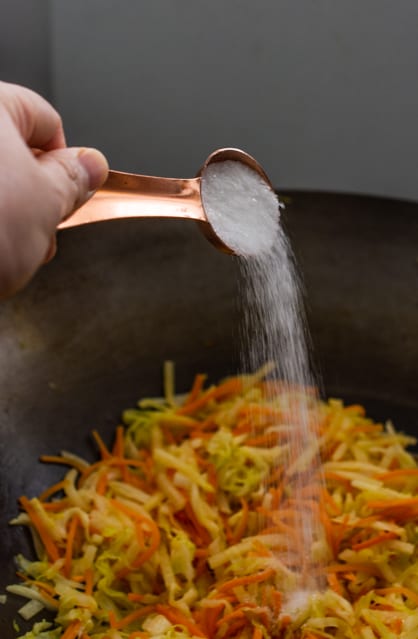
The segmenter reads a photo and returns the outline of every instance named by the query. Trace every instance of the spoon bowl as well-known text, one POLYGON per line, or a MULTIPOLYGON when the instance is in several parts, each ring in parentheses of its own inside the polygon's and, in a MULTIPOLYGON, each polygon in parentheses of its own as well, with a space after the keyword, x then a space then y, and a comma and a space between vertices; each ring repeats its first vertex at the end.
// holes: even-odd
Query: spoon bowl
POLYGON ((57 229, 64 229, 76 226, 116 219, 153 217, 158 218, 194 219, 206 237, 216 248, 226 253, 235 254, 236 252, 214 228, 208 216, 203 203, 201 189, 207 168, 217 162, 233 161, 240 162, 257 173, 273 192, 273 188, 264 170, 254 158, 244 151, 234 148, 223 148, 215 151, 209 156, 195 178, 182 179, 151 176, 128 173, 110 170, 105 184, 81 207, 73 214, 59 225, 57 229))

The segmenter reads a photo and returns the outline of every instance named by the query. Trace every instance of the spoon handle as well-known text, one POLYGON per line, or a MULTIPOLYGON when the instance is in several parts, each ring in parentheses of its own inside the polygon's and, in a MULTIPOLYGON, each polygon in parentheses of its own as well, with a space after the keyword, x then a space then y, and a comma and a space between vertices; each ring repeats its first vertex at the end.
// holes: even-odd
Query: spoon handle
POLYGON ((115 171, 109 171, 108 177, 104 185, 81 207, 72 215, 58 226, 59 229, 67 228, 102 221, 115 219, 145 217, 161 217, 182 218, 207 221, 202 205, 200 191, 200 178, 185 179, 165 178, 127 173, 115 171))

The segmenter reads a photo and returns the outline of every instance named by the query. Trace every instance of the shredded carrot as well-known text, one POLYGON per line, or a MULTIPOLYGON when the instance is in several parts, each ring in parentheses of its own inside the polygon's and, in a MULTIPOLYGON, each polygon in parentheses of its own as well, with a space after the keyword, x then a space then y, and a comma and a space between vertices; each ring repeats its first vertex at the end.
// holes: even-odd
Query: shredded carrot
POLYGON ((96 443, 101 455, 102 459, 109 459, 111 456, 111 454, 97 430, 93 430, 92 435, 96 443))
POLYGON ((217 623, 217 627, 225 623, 229 624, 232 621, 245 617, 245 614, 241 607, 237 607, 236 609, 220 618, 217 623))
POLYGON ((337 573, 329 573, 327 576, 327 580, 329 585, 338 595, 343 596, 343 589, 341 584, 336 574, 337 573))
POLYGON ((346 489, 348 491, 352 492, 353 489, 350 480, 344 477, 343 477, 336 472, 325 470, 324 472, 324 476, 327 481, 334 481, 340 483, 342 483, 346 489))
POLYGON ((188 618, 177 609, 173 607, 166 605, 160 604, 156 604, 155 609, 159 613, 164 615, 169 621, 175 625, 179 625, 183 626, 188 630, 194 635, 201 637, 206 638, 206 636, 202 629, 196 625, 193 621, 188 618))
POLYGON ((371 538, 361 542, 352 545, 353 550, 357 551, 368 548, 386 541, 398 538, 398 535, 394 532, 383 532, 371 538))
POLYGON ((44 511, 49 512, 55 513, 64 510, 68 507, 70 501, 66 498, 64 498, 59 500, 55 500, 51 502, 42 502, 42 506, 44 510, 44 511))
POLYGON ((254 629, 252 636, 252 639, 262 639, 263 635, 262 629, 258 626, 255 626, 254 629))
POLYGON ((380 473, 375 476, 378 480, 384 481, 388 481, 394 479, 403 479, 406 477, 418 477, 418 468, 400 468, 398 469, 392 470, 384 473, 380 473))
POLYGON ((402 586, 391 586, 393 587, 382 588, 376 589, 375 592, 380 595, 396 594, 400 594, 411 600, 417 607, 418 605, 418 594, 406 587, 402 586))
POLYGON ((262 582, 267 580, 275 574, 275 570, 270 568, 254 574, 242 577, 238 577, 225 582, 219 586, 218 590, 221 592, 228 590, 233 589, 240 586, 247 585, 254 583, 262 582))
POLYGON ((242 508, 241 513, 241 517, 232 537, 232 542, 237 543, 243 536, 245 532, 248 523, 249 509, 248 503, 245 499, 241 499, 241 504, 242 508))
POLYGON ((93 595, 94 581, 94 573, 92 568, 88 568, 86 571, 84 578, 85 584, 85 594, 89 596, 93 595))
POLYGON ((158 527, 153 520, 147 517, 144 517, 118 500, 113 498, 110 503, 126 515, 144 524, 148 527, 150 534, 150 545, 143 551, 141 551, 137 558, 132 563, 129 569, 127 568, 120 572, 121 576, 133 569, 137 569, 151 557, 157 549, 160 543, 160 532, 158 527))
POLYGON ((131 459, 116 457, 111 457, 108 459, 102 460, 94 463, 80 471, 81 478, 81 483, 83 483, 87 477, 97 470, 103 467, 126 466, 130 466, 139 468, 146 471, 146 463, 142 460, 131 459))
POLYGON ((254 437, 247 438, 245 443, 249 446, 270 447, 278 444, 279 438, 276 433, 268 433, 254 437))
POLYGON ((56 493, 64 490, 67 484, 67 483, 65 479, 63 480, 58 482, 45 490, 41 493, 39 497, 39 501, 44 502, 50 497, 56 493))
POLYGON ((96 486, 96 490, 97 494, 102 496, 105 495, 107 489, 108 483, 108 475, 105 471, 99 474, 99 475, 96 486))
POLYGON ((58 602, 55 598, 56 594, 55 589, 47 583, 37 580, 29 578, 27 575, 17 572, 16 575, 20 578, 27 583, 34 585, 41 593, 43 597, 49 604, 53 608, 58 609, 58 602))
POLYGON ((129 600, 130 601, 139 603, 143 601, 144 596, 145 595, 141 594, 130 592, 127 596, 129 600))
POLYGON ((69 578, 71 574, 71 564, 73 556, 74 544, 76 532, 79 524, 79 518, 77 514, 72 517, 70 523, 67 538, 66 546, 65 550, 64 573, 67 578, 69 578))
POLYGON ((116 434, 115 441, 112 452, 112 456, 120 458, 124 458, 124 437, 123 439, 124 431, 124 427, 120 425, 116 429, 116 434))
POLYGON ((240 393, 242 389, 242 381, 238 378, 232 378, 217 386, 213 387, 209 389, 194 401, 176 410, 176 413, 180 415, 188 415, 196 412, 204 407, 212 400, 220 400, 229 395, 232 395, 240 393))
POLYGON ((20 503, 27 513, 38 533, 45 547, 47 553, 51 561, 54 562, 60 558, 60 554, 57 547, 44 523, 36 511, 36 509, 33 503, 35 500, 29 501, 24 495, 20 499, 20 503))
POLYGON ((186 399, 183 406, 187 406, 191 404, 196 400, 200 393, 203 387, 203 385, 208 375, 202 374, 196 374, 191 390, 186 399))
POLYGON ((79 621, 73 621, 67 628, 61 638, 62 639, 76 639, 76 638, 80 631, 82 627, 82 623, 79 621))
POLYGON ((321 492, 321 495, 324 501, 324 502, 328 507, 330 511, 332 516, 337 516, 341 513, 341 509, 337 504, 329 492, 325 487, 321 492))
POLYGON ((117 621, 114 614, 113 611, 109 611, 109 616, 110 624, 112 628, 118 630, 122 629, 141 618, 155 611, 155 606, 151 605, 149 606, 145 606, 134 611, 117 621))
POLYGON ((245 626, 248 626, 248 621, 245 616, 243 618, 239 619, 234 623, 230 624, 229 626, 223 635, 223 639, 227 639, 227 638, 231 637, 235 638, 240 636, 240 632, 242 631, 245 626))

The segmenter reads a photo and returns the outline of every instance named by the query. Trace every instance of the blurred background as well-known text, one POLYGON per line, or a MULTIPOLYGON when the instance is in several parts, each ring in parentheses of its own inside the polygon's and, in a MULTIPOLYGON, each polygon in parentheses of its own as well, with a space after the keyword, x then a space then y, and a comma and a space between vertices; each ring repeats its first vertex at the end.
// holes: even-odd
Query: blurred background
POLYGON ((69 144, 98 146, 108 155, 112 168, 170 176, 191 177, 214 148, 239 145, 259 159, 278 189, 311 189, 374 194, 418 200, 418 78, 418 2, 414 0, 210 0, 19 0, 0 0, 0 78, 31 86, 53 102, 63 115, 69 144))

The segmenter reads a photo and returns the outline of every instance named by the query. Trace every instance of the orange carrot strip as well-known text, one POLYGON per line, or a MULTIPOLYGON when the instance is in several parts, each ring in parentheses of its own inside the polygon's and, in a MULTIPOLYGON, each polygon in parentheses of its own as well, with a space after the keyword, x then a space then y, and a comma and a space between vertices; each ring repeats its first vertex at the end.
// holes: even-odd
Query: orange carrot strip
POLYGON ((263 635, 261 628, 259 626, 255 626, 254 629, 252 636, 252 639, 262 639, 263 635))
POLYGON ((124 427, 120 425, 116 427, 116 433, 115 442, 113 447, 112 454, 114 457, 118 457, 123 458, 124 456, 124 441, 123 437, 124 431, 124 427))
POLYGON ((247 527, 249 514, 249 508, 248 503, 245 499, 241 499, 241 504, 242 508, 241 515, 239 522, 232 536, 232 543, 238 543, 243 536, 247 527))
POLYGON ((327 481, 335 481, 343 484, 348 491, 352 492, 353 488, 350 480, 346 478, 341 476, 336 472, 329 471, 325 471, 324 476, 327 481))
POLYGON ((127 626, 141 618, 155 611, 155 605, 151 605, 149 606, 145 606, 136 610, 117 621, 113 612, 114 611, 109 611, 109 617, 111 628, 119 630, 127 626))
POLYGON ((221 584, 218 589, 219 592, 223 592, 243 585, 247 585, 260 582, 265 581, 275 574, 275 570, 270 568, 255 574, 237 578, 234 578, 221 584))
POLYGON ((418 505, 418 497, 407 497, 394 500, 376 500, 368 502, 368 506, 372 509, 379 510, 396 509, 400 509, 406 506, 413 506, 418 505))
POLYGON ((176 413, 180 415, 187 415, 197 411, 204 407, 207 403, 213 399, 222 399, 227 396, 237 394, 242 391, 242 381, 238 378, 231 378, 218 386, 209 389, 193 402, 178 409, 177 409, 176 413))
POLYGON ((343 596, 344 596, 343 589, 339 580, 336 574, 337 573, 328 573, 327 578, 328 583, 332 590, 334 590, 338 595, 343 596))
POLYGON ((97 470, 103 467, 110 466, 121 466, 123 465, 141 468, 141 469, 146 470, 146 466, 145 462, 141 460, 121 458, 115 457, 111 457, 111 458, 99 461, 92 464, 87 468, 83 468, 80 472, 81 476, 81 480, 83 481, 90 475, 97 470))
POLYGON ((105 495, 107 489, 108 483, 108 474, 104 472, 99 475, 98 481, 97 479, 96 490, 97 494, 102 496, 105 495))
POLYGON ((344 413, 352 414, 360 416, 365 416, 366 412, 364 407, 362 405, 358 404, 352 404, 344 407, 344 413))
POLYGON ((223 635, 223 639, 228 639, 226 638, 231 637, 235 638, 240 636, 240 631, 246 626, 248 626, 248 621, 246 617, 243 618, 238 620, 235 623, 231 624, 223 635))
POLYGON ((403 468, 397 469, 375 475, 376 479, 384 481, 398 478, 409 477, 418 477, 418 468, 403 468))
POLYGON ((132 569, 136 569, 148 560, 154 553, 157 549, 160 543, 160 532, 158 527, 153 520, 147 517, 144 517, 118 500, 113 498, 110 503, 126 515, 138 521, 145 523, 150 529, 150 543, 146 550, 140 552, 136 559, 131 564, 130 569, 126 568, 120 572, 120 576, 124 575, 132 569))
POLYGON ((76 533, 79 523, 79 519, 78 515, 74 515, 71 519, 67 536, 66 549, 65 547, 64 573, 67 578, 69 578, 71 573, 71 564, 73 556, 74 544, 75 537, 76 533))
POLYGON ((207 637, 200 627, 178 610, 168 605, 156 604, 155 609, 159 613, 164 615, 169 621, 175 625, 179 625, 183 626, 193 635, 205 638, 207 637))
POLYGON ((127 596, 129 601, 137 602, 138 603, 143 601, 144 596, 145 595, 141 594, 130 592, 127 596))
POLYGON ((113 611, 114 610, 110 610, 108 614, 109 622, 110 626, 112 629, 116 629, 116 626, 117 622, 115 614, 113 611))
POLYGON ((92 435, 96 443, 102 458, 103 459, 109 459, 111 456, 111 454, 97 430, 93 430, 92 435))
POLYGON ((245 604, 241 604, 231 612, 225 615, 218 620, 217 625, 218 627, 225 623, 229 624, 230 621, 234 621, 241 618, 245 617, 245 614, 242 608, 245 604))
POLYGON ((395 634, 400 635, 403 629, 404 623, 403 619, 402 619, 398 617, 394 619, 393 619, 389 625, 389 627, 395 634))
POLYGON ((250 404, 245 406, 240 410, 238 414, 240 418, 249 418, 262 417, 276 420, 281 419, 282 415, 282 411, 281 411, 275 407, 263 404, 250 404))
POLYGON ((321 506, 319 514, 320 516, 320 520, 324 528, 327 540, 332 552, 334 559, 338 553, 338 547, 337 542, 334 535, 334 530, 330 519, 327 512, 323 506, 321 506))
POLYGON ((89 596, 93 595, 94 579, 94 575, 93 570, 90 568, 86 570, 85 575, 85 594, 89 596))
MULTIPOLYGON (((44 523, 37 512, 35 507, 32 502, 28 500, 24 495, 20 499, 21 505, 27 513, 32 523, 36 529, 45 547, 47 553, 51 561, 56 562, 60 557, 60 555, 57 547, 44 523)), ((39 502, 39 506, 42 507, 39 502)))
POLYGON ((65 499, 62 499, 50 502, 42 502, 42 506, 45 512, 58 512, 68 507, 69 501, 67 498, 63 498, 65 499))
POLYGON ((357 551, 360 550, 365 549, 384 542, 390 540, 395 539, 399 536, 394 532, 383 532, 367 540, 352 545, 353 550, 357 551))
POLYGON ((16 575, 27 583, 35 585, 41 592, 42 596, 46 599, 51 606, 58 609, 59 605, 58 601, 54 598, 56 595, 55 589, 51 586, 41 581, 32 579, 25 575, 19 572, 16 572, 16 575))
POLYGON ((65 489, 66 483, 65 479, 51 486, 42 492, 39 497, 39 501, 43 502, 45 501, 54 494, 65 489))
POLYGON ((31 584, 35 585, 40 589, 44 590, 45 591, 52 596, 55 596, 56 594, 54 587, 44 582, 37 580, 31 578, 25 574, 21 573, 22 572, 17 571, 15 575, 21 579, 21 580, 31 584))
POLYGON ((209 637, 213 637, 215 635, 217 628, 217 622, 220 615, 225 605, 225 602, 222 602, 216 606, 210 607, 205 608, 203 617, 204 619, 204 625, 206 633, 209 637))
POLYGON ((277 590, 274 590, 272 594, 273 604, 273 609, 274 613, 276 616, 280 613, 282 606, 283 597, 281 592, 277 590))
POLYGON ((254 437, 247 438, 244 442, 248 446, 258 447, 256 446, 265 447, 272 446, 277 443, 279 438, 277 433, 268 433, 254 437))
POLYGON ((321 496, 331 512, 332 517, 333 516, 337 516, 341 513, 341 509, 337 504, 330 493, 329 492, 325 487, 321 492, 321 496))
POLYGON ((196 400, 200 393, 202 389, 204 383, 208 375, 202 374, 196 374, 191 390, 184 403, 184 406, 187 406, 191 404, 196 400))
POLYGON ((61 638, 62 639, 76 639, 76 638, 80 631, 83 624, 79 621, 73 621, 67 628, 61 638))
POLYGON ((401 594, 412 601, 413 601, 416 606, 418 606, 418 594, 406 587, 400 586, 392 586, 394 587, 380 588, 375 590, 376 593, 380 595, 397 594, 401 594))

